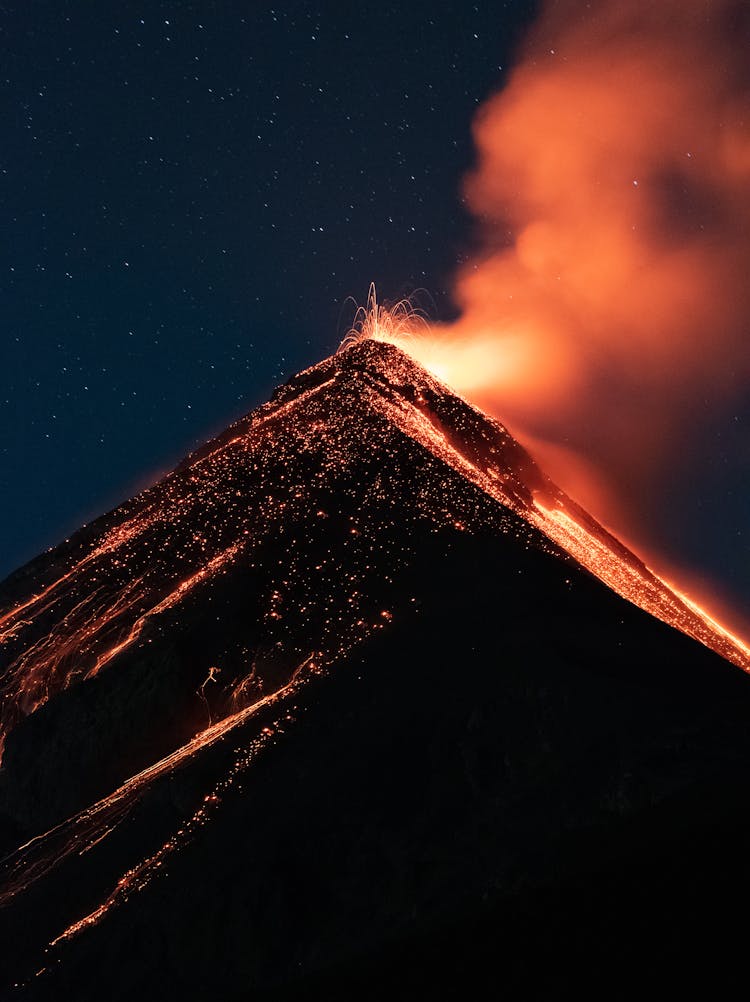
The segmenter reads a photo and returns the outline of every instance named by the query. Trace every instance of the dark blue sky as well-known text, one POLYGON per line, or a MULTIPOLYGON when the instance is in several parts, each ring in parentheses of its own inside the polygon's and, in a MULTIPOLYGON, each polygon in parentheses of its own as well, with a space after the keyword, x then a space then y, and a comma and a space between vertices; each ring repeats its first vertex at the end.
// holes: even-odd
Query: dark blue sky
MULTIPOLYGON (((0 289, 4 308, 0 376, 2 491, 0 577, 168 470, 192 447, 268 397, 275 384, 334 350, 352 314, 341 310, 350 294, 363 301, 373 279, 384 299, 427 288, 439 319, 451 316, 450 278, 471 240, 471 226, 458 197, 461 177, 472 161, 471 120, 478 105, 503 82, 522 31, 535 14, 535 2, 387 4, 202 2, 94 3, 26 0, 0 7, 2 104, 0 289)), ((672 552, 750 600, 747 496, 750 474, 743 409, 741 426, 708 425, 698 476, 675 483, 674 509, 665 513, 663 531, 672 552)))
POLYGON ((98 4, 28 0, 2 6, 2 108, 0 280, 3 308, 1 377, 3 539, 0 576, 163 473, 190 448, 266 398, 278 381, 335 350, 342 329, 341 307, 349 294, 363 300, 372 279, 389 298, 425 285, 446 315, 445 289, 469 230, 457 194, 461 175, 471 160, 470 121, 477 104, 497 85, 533 4, 263 4, 240 2, 98 4))

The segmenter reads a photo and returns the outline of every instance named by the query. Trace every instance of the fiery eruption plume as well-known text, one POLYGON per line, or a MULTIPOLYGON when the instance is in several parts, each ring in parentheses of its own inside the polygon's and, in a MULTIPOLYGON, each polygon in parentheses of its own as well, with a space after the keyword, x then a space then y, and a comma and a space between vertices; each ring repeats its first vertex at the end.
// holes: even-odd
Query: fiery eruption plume
POLYGON ((478 246, 457 277, 455 292, 460 318, 409 341, 390 337, 457 390, 502 419, 539 455, 546 469, 600 517, 637 540, 648 536, 660 490, 686 450, 676 446, 695 435, 708 413, 721 413, 746 385, 749 371, 747 344, 750 297, 746 274, 750 253, 750 78, 743 39, 750 28, 747 8, 733 0, 670 0, 654 5, 634 0, 562 0, 547 4, 506 87, 486 102, 474 120, 477 164, 465 183, 465 199, 478 224, 478 246))

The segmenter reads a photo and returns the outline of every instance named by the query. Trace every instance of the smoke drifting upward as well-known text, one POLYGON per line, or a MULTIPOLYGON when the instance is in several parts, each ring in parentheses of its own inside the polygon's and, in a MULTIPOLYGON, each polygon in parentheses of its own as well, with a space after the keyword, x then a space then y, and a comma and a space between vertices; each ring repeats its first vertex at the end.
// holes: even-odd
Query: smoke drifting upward
POLYGON ((466 201, 479 223, 479 249, 456 279, 460 320, 410 344, 409 351, 458 390, 503 419, 532 444, 550 473, 602 517, 637 538, 650 520, 643 498, 658 495, 658 477, 670 473, 667 457, 686 457, 686 442, 710 408, 723 408, 747 384, 750 305, 750 106, 746 57, 750 23, 747 6, 734 0, 599 0, 559 0, 548 3, 506 88, 481 107, 474 124, 478 164, 465 183, 466 201), (612 487, 625 508, 614 512, 580 475, 580 458, 612 487))

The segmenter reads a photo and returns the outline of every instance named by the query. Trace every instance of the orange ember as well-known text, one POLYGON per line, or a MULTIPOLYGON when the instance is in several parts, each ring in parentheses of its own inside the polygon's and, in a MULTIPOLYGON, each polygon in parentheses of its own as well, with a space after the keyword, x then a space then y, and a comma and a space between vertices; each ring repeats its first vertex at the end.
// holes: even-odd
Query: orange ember
POLYGON ((363 340, 370 339, 398 345, 421 334, 428 335, 430 330, 426 317, 413 304, 407 297, 393 304, 388 303, 382 304, 378 302, 375 282, 369 287, 366 305, 358 307, 351 326, 339 348, 340 352, 363 340))

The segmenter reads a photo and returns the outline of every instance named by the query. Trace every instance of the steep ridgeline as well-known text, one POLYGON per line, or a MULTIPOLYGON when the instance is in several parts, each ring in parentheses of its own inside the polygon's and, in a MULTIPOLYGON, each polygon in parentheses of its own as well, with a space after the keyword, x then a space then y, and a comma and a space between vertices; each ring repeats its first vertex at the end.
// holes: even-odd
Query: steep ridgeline
POLYGON ((154 987, 158 967, 167 997, 277 989, 364 963, 401 937, 421 936, 524 883, 547 885, 559 872, 574 873, 580 848, 570 833, 595 827, 617 841, 623 819, 649 817, 652 805, 690 796, 715 771, 747 761, 748 679, 708 649, 747 671, 748 648, 659 578, 551 482, 502 426, 454 395, 394 346, 365 340, 291 379, 272 399, 192 455, 166 478, 17 572, 0 588, 2 676, 0 806, 5 849, 0 896, 9 961, 7 981, 41 997, 92 998, 104 964, 129 967, 112 999, 154 987), (551 863, 549 838, 565 830, 561 858, 551 863), (369 842, 379 825, 388 865, 369 842), (352 791, 375 784, 374 800, 352 791), (180 906, 179 886, 198 908, 180 906))

